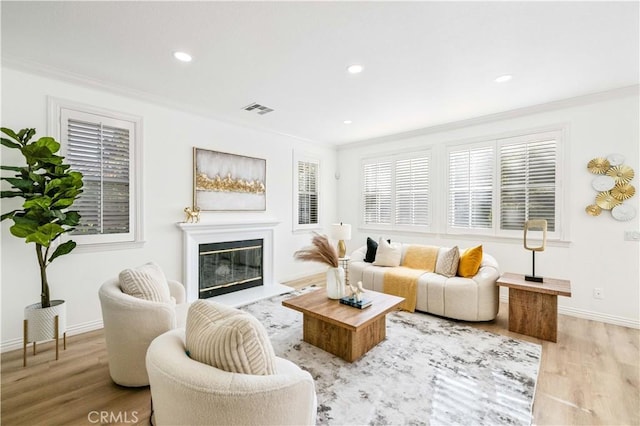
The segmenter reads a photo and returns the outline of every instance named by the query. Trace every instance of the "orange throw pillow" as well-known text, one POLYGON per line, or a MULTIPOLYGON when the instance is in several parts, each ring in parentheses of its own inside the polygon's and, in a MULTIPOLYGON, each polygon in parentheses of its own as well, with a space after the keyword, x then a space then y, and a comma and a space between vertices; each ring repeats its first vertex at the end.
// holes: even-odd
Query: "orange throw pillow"
POLYGON ((482 245, 480 245, 475 247, 466 249, 460 256, 460 259, 458 269, 458 276, 467 278, 472 277, 476 275, 479 269, 482 259, 483 252, 482 251, 482 245))

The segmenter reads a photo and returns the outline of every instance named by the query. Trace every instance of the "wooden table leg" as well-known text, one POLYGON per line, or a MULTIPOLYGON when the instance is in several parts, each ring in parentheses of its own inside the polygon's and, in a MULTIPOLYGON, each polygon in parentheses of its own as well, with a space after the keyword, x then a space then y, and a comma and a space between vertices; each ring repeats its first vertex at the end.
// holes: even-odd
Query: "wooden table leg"
POLYGON ((356 331, 347 329, 328 322, 323 321, 307 315, 303 315, 303 340, 308 343, 318 347, 343 359, 349 362, 353 362, 358 359, 386 337, 386 316, 382 316, 356 331))
POLYGON ((549 294, 526 291, 512 288, 509 288, 509 330, 518 333, 554 342, 557 342, 557 296, 549 294))

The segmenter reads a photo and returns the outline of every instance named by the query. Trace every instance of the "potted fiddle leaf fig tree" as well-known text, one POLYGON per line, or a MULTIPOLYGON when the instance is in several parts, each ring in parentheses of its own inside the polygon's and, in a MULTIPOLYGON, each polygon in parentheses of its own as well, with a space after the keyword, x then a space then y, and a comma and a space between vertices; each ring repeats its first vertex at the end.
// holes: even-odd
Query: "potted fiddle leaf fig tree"
POLYGON ((2 133, 9 138, 1 137, 2 146, 21 151, 26 164, 19 166, 2 165, 3 175, 1 179, 10 184, 10 190, 1 190, 1 198, 21 197, 24 201, 20 208, 2 214, 1 220, 10 219, 15 223, 9 228, 12 235, 24 239, 26 243, 34 243, 39 269, 41 285, 40 302, 25 307, 25 316, 28 326, 26 342, 34 342, 52 339, 56 337, 53 318, 58 315, 58 333, 64 333, 66 329, 66 303, 62 300, 51 300, 47 272, 49 265, 56 259, 71 252, 77 244, 70 240, 57 244, 62 235, 73 230, 80 220, 80 213, 69 209, 82 192, 83 184, 83 177, 81 173, 70 169, 70 165, 63 163, 64 157, 57 154, 61 146, 53 137, 42 137, 38 139, 32 139, 36 132, 34 128, 26 128, 16 132, 7 128, 1 128, 2 133), (8 176, 4 176, 4 172, 14 172, 8 176))

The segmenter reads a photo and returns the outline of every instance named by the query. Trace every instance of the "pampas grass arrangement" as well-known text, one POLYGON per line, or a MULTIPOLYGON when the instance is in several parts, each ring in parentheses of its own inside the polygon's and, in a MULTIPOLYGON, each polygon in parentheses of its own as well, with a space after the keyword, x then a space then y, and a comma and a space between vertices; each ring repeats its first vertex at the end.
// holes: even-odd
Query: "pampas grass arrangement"
POLYGON ((296 260, 320 262, 335 268, 339 267, 339 257, 336 248, 329 243, 327 236, 315 233, 312 239, 312 246, 306 247, 293 253, 296 260))

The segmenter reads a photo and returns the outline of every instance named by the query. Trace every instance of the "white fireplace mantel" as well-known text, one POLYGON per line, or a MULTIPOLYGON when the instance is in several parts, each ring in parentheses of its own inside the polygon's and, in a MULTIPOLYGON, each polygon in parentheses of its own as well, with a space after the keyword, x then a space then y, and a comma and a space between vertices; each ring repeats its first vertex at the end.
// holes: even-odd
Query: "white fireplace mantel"
POLYGON ((199 299, 198 269, 199 265, 199 245, 203 244, 255 239, 263 239, 263 285, 218 296, 210 299, 233 306, 239 306, 276 295, 285 293, 293 290, 293 288, 276 283, 274 279, 274 229, 280 222, 273 219, 261 219, 249 221, 236 221, 209 223, 179 223, 175 224, 183 231, 183 279, 186 291, 186 296, 188 303, 199 299))

